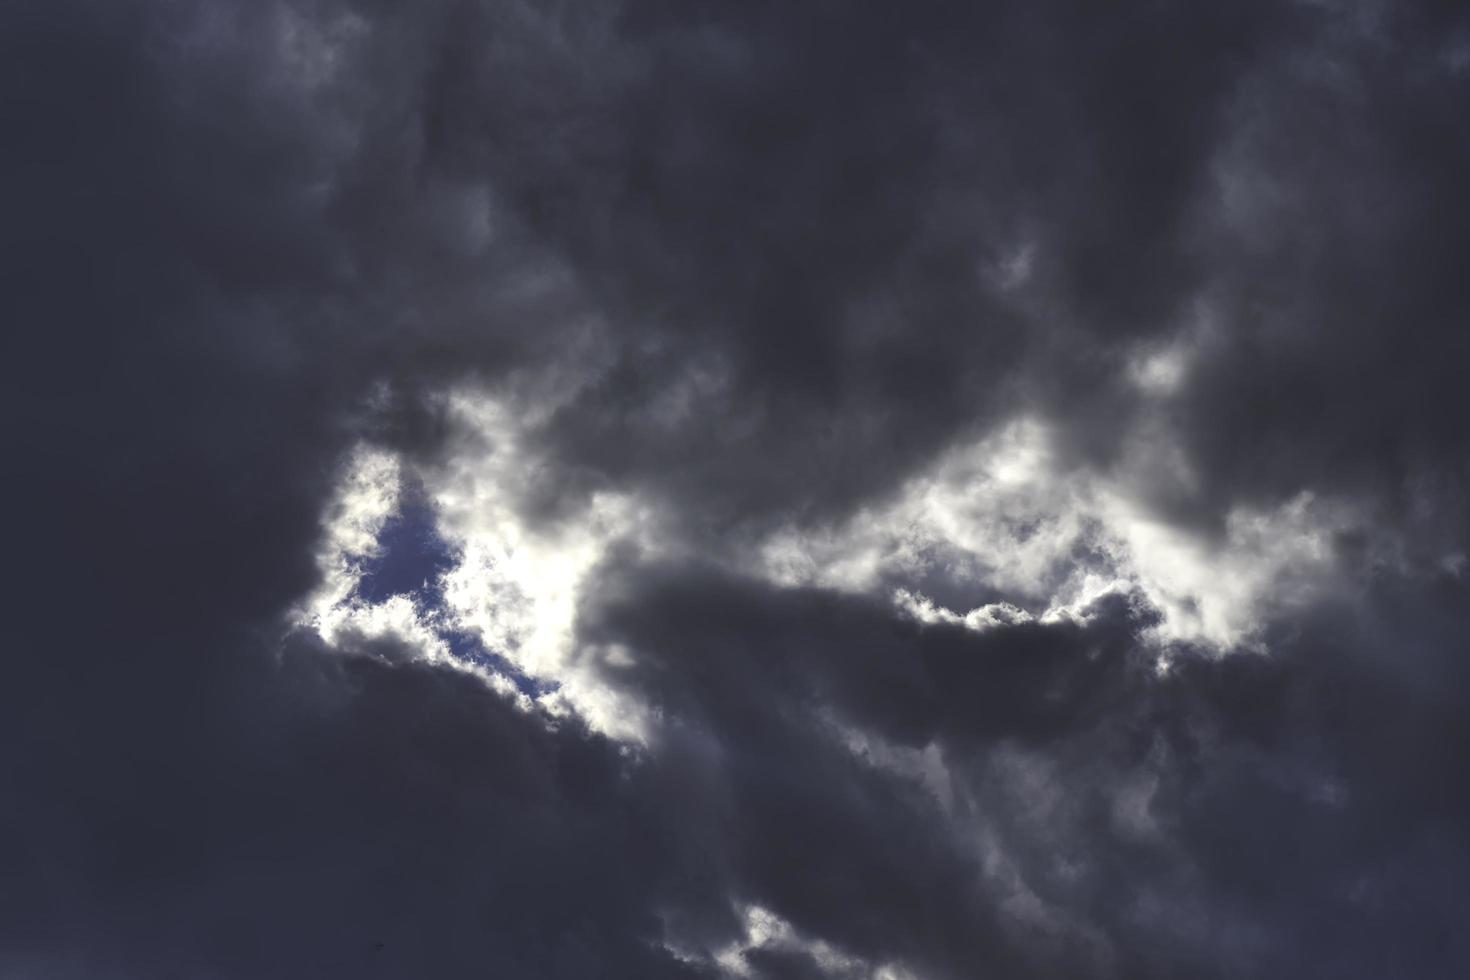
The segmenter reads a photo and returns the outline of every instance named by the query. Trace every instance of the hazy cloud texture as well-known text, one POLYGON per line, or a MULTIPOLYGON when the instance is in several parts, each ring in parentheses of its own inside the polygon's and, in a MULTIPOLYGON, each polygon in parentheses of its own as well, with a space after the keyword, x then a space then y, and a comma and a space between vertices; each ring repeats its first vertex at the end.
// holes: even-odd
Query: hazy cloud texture
POLYGON ((1468 969, 1470 652, 1470 412, 1462 376, 1470 355, 1470 18, 1453 3, 673 3, 17 0, 0 11, 0 312, 10 565, 0 716, 0 978, 525 977, 594 978, 1462 977, 1468 969))

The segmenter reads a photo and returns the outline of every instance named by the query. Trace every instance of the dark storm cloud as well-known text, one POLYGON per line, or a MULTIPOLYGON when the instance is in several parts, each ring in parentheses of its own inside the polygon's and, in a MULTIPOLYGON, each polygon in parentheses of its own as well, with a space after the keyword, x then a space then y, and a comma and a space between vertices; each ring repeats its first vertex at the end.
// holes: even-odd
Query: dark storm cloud
MULTIPOLYGON (((6 457, 11 577, 0 720, 0 976, 714 976, 663 945, 715 950, 740 940, 739 909, 754 903, 866 964, 898 963, 923 976, 1458 976, 1470 958, 1458 926, 1467 907, 1464 584, 1444 558, 1465 545, 1466 418, 1458 377, 1466 309, 1466 22, 1454 5, 958 5, 631 4, 594 11, 525 4, 18 3, 0 13, 6 457), (367 438, 431 467, 453 450, 442 391, 548 369, 593 376, 537 435, 547 501, 610 485, 651 494, 670 528, 713 548, 774 521, 825 521, 893 487, 940 450, 1022 410, 1052 418, 1074 465, 1104 465, 1150 406, 1126 382, 1132 344, 1167 341, 1203 306, 1213 325, 1163 420, 1200 478, 1195 489, 1147 488, 1177 518, 1208 527, 1241 502, 1272 505, 1307 489, 1361 500, 1406 559, 1394 568, 1364 560, 1347 594, 1271 626, 1269 657, 1181 652, 1164 679, 1142 634, 1160 615, 1137 596, 1100 599, 1083 622, 921 627, 867 598, 782 589, 710 567, 613 559, 584 603, 583 634, 636 651, 606 682, 663 712, 659 739, 632 752, 566 718, 552 727, 462 676, 379 650, 329 651, 297 634, 281 649, 284 612, 315 583, 318 524, 345 450, 367 438)), ((860 972, 797 945, 736 953, 755 976, 860 972)))
MULTIPOLYGON (((440 111, 465 115, 458 142, 503 177, 507 197, 541 233, 561 243, 593 287, 650 338, 560 417, 552 435, 577 461, 612 473, 683 484, 710 515, 749 517, 771 506, 842 506, 890 481, 950 439, 1026 402, 1044 409, 1061 393, 1105 388, 1110 341, 1168 328, 1202 272, 1186 241, 1191 204, 1205 184, 1222 117, 1242 73, 1285 42, 1303 15, 1271 5, 1235 5, 1223 13, 1161 9, 1126 18, 1088 5, 927 5, 900 17, 884 6, 682 5, 631 5, 617 35, 635 64, 571 103, 572 121, 551 127, 530 166, 518 155, 523 141, 500 136, 523 125, 493 98, 504 84, 496 61, 464 55, 457 85, 444 89, 440 111), (649 426, 644 409, 692 364, 721 368, 729 381, 675 422, 649 426), (1022 254, 1035 255, 1031 275, 1008 291, 1005 268, 1022 254)), ((595 46, 585 56, 593 62, 612 57, 595 46)))
POLYGON ((698 824, 725 828, 731 892, 785 915, 800 931, 821 937, 874 963, 897 960, 924 976, 964 976, 979 969, 1000 977, 1045 975, 1047 968, 1086 973, 1096 965, 1064 935, 1030 953, 1011 941, 998 910, 1005 888, 986 877, 971 838, 953 831, 939 801, 917 781, 869 763, 842 742, 842 726, 914 750, 933 743, 967 758, 979 746, 1009 737, 1031 743, 1093 726, 1093 709, 1118 696, 1126 685, 1126 641, 1139 625, 1125 607, 1107 608, 1094 628, 1022 626, 979 636, 957 627, 920 628, 869 602, 778 590, 681 571, 675 576, 643 573, 640 587, 588 618, 591 636, 629 643, 643 657, 614 683, 629 684, 676 723, 667 753, 676 758, 686 731, 715 738, 700 760, 716 783, 717 812, 686 814, 698 824))
POLYGON ((719 752, 704 762, 722 778, 721 811, 696 822, 729 827, 739 837, 738 891, 789 916, 793 923, 878 961, 896 955, 925 976, 1115 975, 1120 976, 1374 976, 1400 968, 1424 976, 1449 976, 1468 953, 1454 926, 1466 901, 1459 880, 1470 861, 1459 839, 1470 799, 1451 774, 1470 746, 1470 730, 1455 702, 1465 683, 1464 616, 1456 587, 1444 580, 1415 595, 1385 588, 1355 608, 1328 608, 1279 639, 1274 657, 1182 657, 1163 681, 1134 641, 1149 613, 1121 600, 1095 608, 1090 624, 1020 624, 977 635, 954 625, 920 627, 864 602, 693 577, 642 574, 646 594, 626 593, 587 623, 594 635, 615 636, 646 654, 622 679, 694 730, 718 733, 719 752), (879 751, 850 751, 834 724, 900 746, 937 748, 954 781, 948 806, 917 789, 921 776, 893 777, 879 751), (998 837, 1019 875, 1060 924, 1027 936, 1025 919, 1007 904, 1016 886, 983 862, 983 835, 998 837))
POLYGON ((1224 334, 1208 351, 1199 377, 1182 396, 1186 432, 1214 499, 1283 495, 1319 485, 1381 494, 1394 520, 1419 525, 1417 531, 1464 544, 1464 483, 1467 454, 1464 392, 1455 366, 1464 361, 1470 297, 1460 268, 1470 253, 1470 198, 1459 176, 1470 162, 1470 142, 1459 109, 1470 95, 1464 59, 1470 24, 1454 7, 1387 6, 1368 9, 1369 23, 1358 31, 1342 24, 1243 83, 1219 165, 1229 188, 1206 218, 1212 295, 1219 304, 1224 334))
MULTIPOLYGON (((25 4, 5 12, 6 415, 16 580, 0 697, 0 824, 6 841, 0 897, 0 972, 7 976, 510 976, 691 976, 656 946, 657 811, 614 813, 641 803, 618 785, 616 748, 576 734, 551 735, 475 685, 417 668, 335 664, 298 645, 276 656, 280 611, 313 583, 317 517, 363 398, 406 349, 418 353, 407 383, 448 357, 424 336, 447 327, 427 258, 461 276, 421 226, 434 194, 403 200, 414 189, 386 146, 344 164, 332 157, 331 111, 299 102, 272 55, 273 12, 154 6, 25 4), (373 236, 368 212, 339 217, 321 181, 370 181, 385 228, 373 236), (374 265, 392 250, 402 265, 393 281, 374 265)), ((461 333, 452 353, 493 369, 499 341, 461 333)), ((426 431, 410 417, 389 420, 389 435, 426 431)))

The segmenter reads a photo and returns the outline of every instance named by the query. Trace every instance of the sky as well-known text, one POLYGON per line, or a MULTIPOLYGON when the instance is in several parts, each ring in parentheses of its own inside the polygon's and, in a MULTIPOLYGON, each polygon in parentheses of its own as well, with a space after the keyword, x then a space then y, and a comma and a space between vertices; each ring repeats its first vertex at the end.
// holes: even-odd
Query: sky
POLYGON ((559 0, 13 0, 0 8, 0 386, 8 567, 0 697, 0 980, 250 980, 495 977, 516 980, 935 980, 1465 977, 1470 974, 1470 401, 1470 19, 1463 4, 1346 0, 922 2, 559 0))

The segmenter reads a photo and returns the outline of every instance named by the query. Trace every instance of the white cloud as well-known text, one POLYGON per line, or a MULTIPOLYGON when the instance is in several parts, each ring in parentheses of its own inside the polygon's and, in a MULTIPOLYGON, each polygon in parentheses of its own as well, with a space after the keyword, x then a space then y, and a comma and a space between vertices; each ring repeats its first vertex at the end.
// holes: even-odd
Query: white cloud
POLYGON ((576 635, 576 614, 589 576, 617 542, 634 539, 651 548, 649 511, 627 493, 595 492, 552 518, 530 518, 541 470, 524 437, 567 396, 576 377, 519 377, 517 393, 456 392, 446 402, 460 447, 442 465, 413 472, 453 562, 434 584, 443 602, 428 607, 417 595, 398 595, 368 603, 357 593, 366 562, 380 555, 379 535, 399 507, 405 463, 386 451, 364 447, 352 455, 325 516, 318 559, 323 582, 299 607, 295 621, 316 631, 328 645, 345 649, 384 639, 416 657, 479 675, 494 687, 530 705, 510 678, 455 655, 448 637, 465 632, 523 676, 548 688, 537 700, 550 715, 575 714, 599 731, 622 740, 644 741, 650 720, 644 708, 602 682, 599 669, 628 664, 629 651, 583 648, 576 635))
POLYGON ((454 656, 444 635, 446 625, 440 612, 424 609, 412 595, 395 595, 374 604, 355 595, 364 573, 364 561, 381 556, 379 538, 384 527, 400 506, 403 464, 394 455, 378 449, 361 446, 349 457, 336 493, 323 518, 323 532, 317 558, 322 577, 319 586, 297 609, 293 621, 316 632, 327 645, 341 649, 353 649, 380 641, 391 641, 396 649, 425 661, 445 665, 477 676, 502 694, 526 702, 510 678, 454 656))
MULTIPOLYGON (((708 958, 726 977, 751 977, 753 973, 746 959, 747 954, 758 951, 769 951, 806 954, 827 976, 871 980, 920 980, 916 974, 897 963, 872 964, 829 943, 802 935, 792 924, 771 910, 756 904, 746 904, 742 911, 744 937, 740 940, 712 953, 708 958)), ((680 958, 697 962, 703 958, 680 951, 680 958)))
POLYGON ((1110 592, 1139 592, 1163 613, 1156 635, 1161 642, 1186 641, 1222 650, 1254 642, 1268 607, 1305 597, 1331 569, 1330 535, 1349 525, 1350 513, 1305 493, 1272 510, 1235 509, 1227 516, 1224 534, 1213 540, 1154 515, 1136 488, 1142 481, 1167 479, 1187 488, 1192 478, 1166 440, 1139 441, 1116 473, 1063 468, 1054 452, 1046 425, 1024 417, 972 444, 952 451, 905 485, 892 500, 864 510, 838 526, 814 530, 786 527, 760 544, 750 564, 762 576, 786 585, 816 585, 858 592, 891 591, 899 605, 921 621, 961 623, 976 629, 1029 619, 1076 618, 1098 598, 1110 592), (961 614, 925 595, 923 582, 936 577, 955 590, 1007 595, 1012 601, 984 603, 961 614))
POLYGON ((401 486, 400 462, 392 454, 367 447, 359 447, 348 460, 336 493, 323 518, 323 534, 316 558, 324 579, 314 594, 308 598, 300 616, 322 629, 323 618, 330 616, 333 609, 346 603, 361 579, 363 561, 379 554, 378 538, 386 522, 398 509, 401 486))
POLYGON ((619 738, 640 740, 646 735, 647 717, 641 708, 601 683, 598 666, 617 660, 580 646, 576 631, 577 609, 590 575, 617 542, 635 539, 650 547, 648 510, 630 495, 597 491, 553 518, 528 519, 528 501, 541 464, 526 446, 525 428, 540 419, 509 400, 462 392, 450 399, 451 416, 468 450, 451 455, 442 469, 421 474, 441 532, 458 559, 442 580, 446 625, 469 633, 523 674, 556 688, 539 700, 554 713, 575 712, 596 729, 619 738))

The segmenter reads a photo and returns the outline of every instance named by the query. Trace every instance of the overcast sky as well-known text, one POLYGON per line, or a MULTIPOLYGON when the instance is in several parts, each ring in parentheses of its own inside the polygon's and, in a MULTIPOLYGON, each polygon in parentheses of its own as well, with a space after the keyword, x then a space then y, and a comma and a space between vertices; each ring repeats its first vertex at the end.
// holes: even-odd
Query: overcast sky
POLYGON ((0 7, 0 351, 8 566, 0 696, 0 980, 453 980, 1464 978, 1470 955, 1470 18, 1463 4, 1355 0, 931 3, 674 0, 12 0, 0 7))

